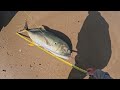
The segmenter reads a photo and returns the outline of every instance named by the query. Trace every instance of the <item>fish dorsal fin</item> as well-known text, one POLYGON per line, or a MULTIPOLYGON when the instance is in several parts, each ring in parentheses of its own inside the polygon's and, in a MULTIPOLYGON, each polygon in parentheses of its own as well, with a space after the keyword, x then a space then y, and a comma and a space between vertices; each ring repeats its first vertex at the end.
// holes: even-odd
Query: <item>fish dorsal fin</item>
POLYGON ((44 27, 45 26, 40 26, 40 30, 47 31, 44 27))

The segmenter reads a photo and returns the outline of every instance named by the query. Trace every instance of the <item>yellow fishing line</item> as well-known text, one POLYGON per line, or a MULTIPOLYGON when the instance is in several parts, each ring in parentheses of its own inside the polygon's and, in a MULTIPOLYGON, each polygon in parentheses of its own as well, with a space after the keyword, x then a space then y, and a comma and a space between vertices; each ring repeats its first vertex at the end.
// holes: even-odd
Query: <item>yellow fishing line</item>
POLYGON ((42 50, 48 54, 54 57, 58 60, 61 61, 66 64, 84 73, 87 74, 87 71, 80 68, 66 61, 61 58, 58 57, 46 50, 39 46, 38 46, 31 41, 26 38, 18 33, 16 33, 18 36, 30 43, 36 46, 41 50, 42 50))

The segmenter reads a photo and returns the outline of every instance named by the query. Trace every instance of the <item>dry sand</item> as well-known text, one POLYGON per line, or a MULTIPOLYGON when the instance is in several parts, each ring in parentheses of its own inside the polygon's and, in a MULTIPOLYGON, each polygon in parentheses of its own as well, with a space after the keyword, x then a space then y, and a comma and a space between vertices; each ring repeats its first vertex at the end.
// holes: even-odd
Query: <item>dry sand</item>
MULTIPOLYGON (((85 69, 90 66, 90 67, 94 66, 94 67, 102 69, 110 74, 111 76, 112 77, 117 79, 120 78, 120 74, 119 70, 120 64, 120 59, 119 61, 120 55, 119 56, 120 51, 120 38, 119 40, 120 34, 120 21, 119 16, 120 18, 120 12, 109 11, 100 11, 101 16, 97 13, 94 13, 95 15, 89 15, 88 17, 88 12, 86 11, 41 11, 37 12, 31 11, 27 12, 30 16, 33 19, 31 20, 24 12, 20 11, 13 18, 6 27, 1 30, 0 35, 0 78, 24 79, 38 79, 36 78, 43 79, 58 79, 77 78, 84 78, 85 76, 81 77, 81 73, 79 73, 71 69, 73 68, 69 66, 40 50, 38 50, 36 46, 32 47, 28 46, 28 43, 16 35, 16 31, 17 32, 24 27, 25 19, 29 20, 28 21, 29 28, 36 28, 35 24, 39 25, 37 26, 45 25, 51 28, 61 32, 68 36, 72 43, 73 50, 78 51, 78 53, 74 52, 73 51, 72 56, 73 58, 68 60, 70 63, 75 64, 84 69, 85 69)), ((91 14, 93 14, 93 13, 92 11, 91 14)))

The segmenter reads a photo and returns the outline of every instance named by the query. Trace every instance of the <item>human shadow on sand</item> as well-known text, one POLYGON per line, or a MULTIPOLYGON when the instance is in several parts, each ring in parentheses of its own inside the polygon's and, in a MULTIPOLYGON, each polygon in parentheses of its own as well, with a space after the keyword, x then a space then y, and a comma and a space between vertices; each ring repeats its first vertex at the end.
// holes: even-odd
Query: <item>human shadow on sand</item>
MULTIPOLYGON (((108 63, 110 59, 111 55, 111 42, 109 34, 109 26, 105 19, 101 16, 100 12, 94 11, 89 11, 88 14, 89 14, 85 20, 83 25, 79 33, 78 34, 78 42, 76 47, 78 52, 77 53, 76 57, 75 58, 75 65, 85 70, 88 68, 93 67, 97 68, 98 69, 102 69, 107 66, 108 63)), ((87 75, 73 68, 70 73, 68 77, 68 79, 82 79, 87 75)))
POLYGON ((15 15, 17 12, 18 11, 0 11, 0 32, 2 28, 8 25, 8 24, 15 15))

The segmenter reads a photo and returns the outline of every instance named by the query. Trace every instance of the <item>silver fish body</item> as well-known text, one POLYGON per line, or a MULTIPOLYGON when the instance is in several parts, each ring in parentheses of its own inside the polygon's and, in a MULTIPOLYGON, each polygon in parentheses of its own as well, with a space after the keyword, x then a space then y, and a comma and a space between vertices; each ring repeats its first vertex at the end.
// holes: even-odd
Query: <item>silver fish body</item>
POLYGON ((32 40, 36 45, 41 46, 55 55, 64 59, 69 59, 70 55, 71 55, 71 51, 67 43, 63 40, 58 37, 56 37, 58 36, 48 31, 43 28, 33 28, 35 29, 30 29, 28 30, 28 34, 32 40))

